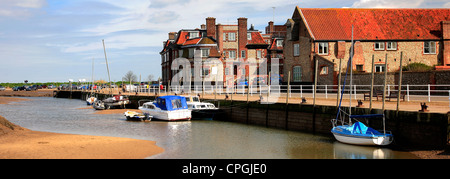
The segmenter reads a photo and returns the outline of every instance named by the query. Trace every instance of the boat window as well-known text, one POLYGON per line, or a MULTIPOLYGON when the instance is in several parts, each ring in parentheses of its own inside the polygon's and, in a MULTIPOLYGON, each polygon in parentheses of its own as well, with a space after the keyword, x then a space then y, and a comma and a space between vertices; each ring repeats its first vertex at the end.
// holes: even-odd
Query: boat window
POLYGON ((192 97, 194 103, 195 102, 199 102, 199 98, 197 97, 192 97))
POLYGON ((185 97, 187 102, 190 102, 190 97, 185 97))
POLYGON ((192 108, 190 109, 195 108, 195 106, 191 104, 188 104, 188 108, 192 108))
POLYGON ((182 104, 180 99, 175 99, 171 100, 171 101, 173 109, 182 108, 182 104))
POLYGON ((202 110, 203 109, 206 108, 206 105, 201 105, 202 110))
POLYGON ((208 105, 209 108, 214 108, 216 107, 212 104, 208 105))

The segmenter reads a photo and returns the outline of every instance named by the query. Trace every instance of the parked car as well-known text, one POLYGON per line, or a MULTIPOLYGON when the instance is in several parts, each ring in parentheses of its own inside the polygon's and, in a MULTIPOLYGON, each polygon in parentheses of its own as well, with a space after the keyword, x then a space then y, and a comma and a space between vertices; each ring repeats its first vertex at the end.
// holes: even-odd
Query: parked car
POLYGON ((56 88, 56 86, 52 84, 50 85, 49 86, 48 84, 47 89, 51 89, 56 88))
POLYGON ((0 85, 0 91, 5 91, 6 89, 6 88, 0 85))

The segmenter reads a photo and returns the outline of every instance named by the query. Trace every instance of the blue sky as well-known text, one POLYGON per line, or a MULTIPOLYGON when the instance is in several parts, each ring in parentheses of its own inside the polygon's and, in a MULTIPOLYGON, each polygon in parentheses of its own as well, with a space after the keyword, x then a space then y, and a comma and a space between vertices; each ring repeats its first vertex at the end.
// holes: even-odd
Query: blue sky
POLYGON ((168 32, 177 31, 181 29, 198 28, 205 23, 205 17, 215 17, 217 23, 227 24, 236 23, 238 17, 248 17, 248 26, 252 24, 263 33, 268 21, 275 20, 275 24, 284 24, 292 15, 295 6, 303 7, 326 8, 358 7, 363 8, 450 8, 450 3, 445 0, 331 0, 324 1, 310 0, 295 1, 291 0, 273 0, 269 1, 251 0, 125 0, 0 0, 0 82, 22 82, 26 80, 33 82, 63 82, 69 79, 91 79, 92 59, 94 59, 96 79, 108 80, 103 51, 102 38, 105 42, 111 76, 111 80, 120 81, 127 71, 132 71, 144 80, 151 74, 157 79, 161 75, 160 58, 159 53, 162 49, 163 40, 167 40, 168 32), (274 12, 272 7, 276 7, 274 12))

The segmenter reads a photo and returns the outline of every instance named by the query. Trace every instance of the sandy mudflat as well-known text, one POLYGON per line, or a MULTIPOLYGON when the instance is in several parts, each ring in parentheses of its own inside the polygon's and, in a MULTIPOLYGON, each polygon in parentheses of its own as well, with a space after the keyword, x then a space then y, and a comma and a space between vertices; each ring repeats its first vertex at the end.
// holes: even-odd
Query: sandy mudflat
MULTIPOLYGON (((63 134, 55 133, 34 131, 21 127, 10 122, 6 119, 0 116, 0 159, 141 159, 163 152, 163 148, 157 146, 156 142, 152 141, 113 137, 109 137, 82 135, 63 134)), ((9 102, 17 101, 21 98, 0 97, 0 103, 5 104, 9 102)))
POLYGON ((24 130, 25 131, 13 132, 6 134, 0 135, 0 159, 141 159, 163 152, 164 150, 156 145, 156 143, 152 141, 140 140, 124 138, 95 136, 62 134, 24 130))

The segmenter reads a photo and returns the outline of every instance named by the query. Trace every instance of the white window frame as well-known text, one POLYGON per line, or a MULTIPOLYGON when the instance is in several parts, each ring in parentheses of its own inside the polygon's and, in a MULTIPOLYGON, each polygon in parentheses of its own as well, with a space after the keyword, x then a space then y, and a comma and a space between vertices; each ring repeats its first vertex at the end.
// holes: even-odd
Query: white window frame
POLYGON ((236 51, 235 50, 231 50, 229 51, 228 52, 228 58, 232 59, 236 59, 236 51))
POLYGON ((384 64, 375 64, 375 72, 384 72, 386 69, 386 65, 384 64))
POLYGON ((436 54, 436 41, 425 41, 423 47, 423 54, 436 54), (428 49, 428 52, 425 51, 428 49))
POLYGON ((276 46, 277 44, 277 47, 282 47, 283 45, 283 40, 278 40, 275 42, 277 42, 276 46))
POLYGON ((374 42, 374 50, 385 50, 385 42, 374 42))
POLYGON ((205 49, 201 49, 201 57, 209 57, 210 53, 210 49, 204 48, 205 49))
POLYGON ((257 52, 257 58, 262 58, 262 51, 260 50, 255 51, 257 52))
POLYGON ((189 32, 189 39, 195 38, 199 37, 199 32, 193 31, 194 32, 189 32))
POLYGON ((251 33, 247 33, 247 40, 252 40, 252 38, 251 33))
POLYGON ((228 41, 236 41, 236 33, 232 32, 228 33, 228 41))
POLYGON ((397 50, 397 42, 391 42, 393 41, 389 42, 386 42, 386 49, 389 50, 397 50))
POLYGON ((318 54, 321 55, 328 55, 329 48, 328 47, 328 42, 319 42, 318 45, 318 54))
POLYGON ((241 58, 246 58, 246 52, 247 51, 243 50, 241 52, 241 58))
POLYGON ((300 54, 300 48, 299 44, 294 44, 293 47, 294 48, 293 51, 294 55, 293 53, 294 56, 299 56, 300 54))

